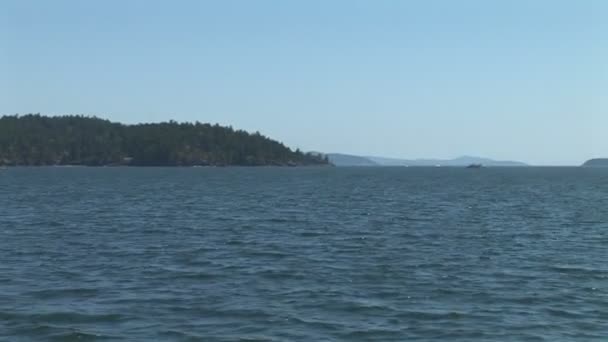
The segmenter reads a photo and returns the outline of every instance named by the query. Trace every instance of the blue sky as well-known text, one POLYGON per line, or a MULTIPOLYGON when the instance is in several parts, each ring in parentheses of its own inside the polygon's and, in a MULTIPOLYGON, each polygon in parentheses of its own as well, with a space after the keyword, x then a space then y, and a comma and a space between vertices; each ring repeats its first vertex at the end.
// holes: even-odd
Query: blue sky
POLYGON ((64 1, 3 0, 0 4, 0 114, 39 112, 45 114, 89 114, 127 123, 170 120, 212 122, 260 132, 293 146, 308 150, 410 158, 423 157, 448 158, 466 154, 552 165, 577 164, 591 157, 608 155, 608 0, 563 1, 559 0, 448 0, 390 1, 324 0, 288 1, 277 0, 157 1, 64 1))

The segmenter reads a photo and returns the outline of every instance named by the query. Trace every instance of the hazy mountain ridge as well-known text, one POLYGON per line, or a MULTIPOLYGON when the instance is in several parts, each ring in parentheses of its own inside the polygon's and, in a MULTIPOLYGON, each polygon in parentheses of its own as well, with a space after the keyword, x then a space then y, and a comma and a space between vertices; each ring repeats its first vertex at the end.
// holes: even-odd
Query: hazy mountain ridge
POLYGON ((485 166, 501 166, 518 167, 529 166, 528 164, 516 161, 503 161, 486 158, 470 156, 463 156, 452 159, 407 159, 391 158, 371 156, 361 156, 333 153, 327 154, 330 162, 337 166, 460 166, 466 166, 472 164, 481 164, 485 166))
POLYGON ((336 153, 329 153, 327 155, 330 163, 336 166, 383 166, 378 163, 369 159, 370 158, 359 156, 346 154, 336 153))

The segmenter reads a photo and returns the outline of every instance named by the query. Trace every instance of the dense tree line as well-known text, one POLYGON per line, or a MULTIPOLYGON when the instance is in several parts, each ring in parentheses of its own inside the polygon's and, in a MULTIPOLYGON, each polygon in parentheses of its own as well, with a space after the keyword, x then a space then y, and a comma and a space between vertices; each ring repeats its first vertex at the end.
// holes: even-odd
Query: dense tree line
POLYGON ((246 166, 271 165, 307 165, 328 164, 327 158, 319 155, 294 151, 279 142, 270 139, 258 133, 251 134, 242 130, 204 123, 178 123, 173 121, 149 124, 126 125, 92 117, 72 116, 49 117, 31 114, 22 116, 4 116, 0 118, 0 165, 78 165, 97 166, 118 165, 151 166, 237 165, 246 166))

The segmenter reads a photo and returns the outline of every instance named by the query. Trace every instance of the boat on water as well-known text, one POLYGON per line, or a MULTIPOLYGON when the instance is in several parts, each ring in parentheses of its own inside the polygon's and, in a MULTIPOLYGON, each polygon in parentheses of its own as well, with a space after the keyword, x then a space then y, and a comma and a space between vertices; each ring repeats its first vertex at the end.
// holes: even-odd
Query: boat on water
POLYGON ((478 169, 482 167, 482 164, 470 164, 465 168, 472 169, 478 169))

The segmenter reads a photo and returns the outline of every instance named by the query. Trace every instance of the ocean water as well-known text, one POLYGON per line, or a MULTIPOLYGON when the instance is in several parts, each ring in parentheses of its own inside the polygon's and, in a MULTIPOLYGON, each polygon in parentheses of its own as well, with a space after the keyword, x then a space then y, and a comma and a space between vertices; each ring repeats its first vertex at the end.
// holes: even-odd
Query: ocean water
POLYGON ((86 341, 90 340, 161 341, 585 341, 608 340, 608 170, 573 168, 488 168, 477 170, 454 168, 11 168, 0 171, 0 341, 86 341))

